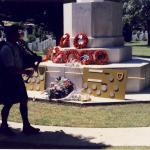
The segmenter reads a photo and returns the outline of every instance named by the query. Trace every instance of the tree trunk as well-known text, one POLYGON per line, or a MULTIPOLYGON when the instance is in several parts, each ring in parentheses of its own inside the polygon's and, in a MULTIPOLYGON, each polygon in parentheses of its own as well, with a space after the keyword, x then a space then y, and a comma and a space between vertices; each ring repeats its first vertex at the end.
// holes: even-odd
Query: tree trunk
POLYGON ((148 36, 148 46, 150 46, 150 20, 147 20, 147 24, 148 36))

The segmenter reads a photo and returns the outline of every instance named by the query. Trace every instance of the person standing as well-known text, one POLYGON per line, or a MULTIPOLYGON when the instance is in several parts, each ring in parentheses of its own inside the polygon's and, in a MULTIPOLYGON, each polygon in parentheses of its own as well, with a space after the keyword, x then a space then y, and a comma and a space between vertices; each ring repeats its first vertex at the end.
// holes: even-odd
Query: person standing
MULTIPOLYGON (((6 36, 6 44, 3 45, 0 50, 0 75, 1 73, 0 80, 0 103, 4 105, 1 114, 2 121, 0 129, 0 133, 7 134, 11 135, 13 132, 9 127, 7 121, 9 114, 9 112, 13 104, 20 103, 20 111, 23 123, 23 133, 28 134, 32 134, 39 133, 40 129, 32 127, 30 124, 28 117, 28 105, 27 107, 28 101, 28 97, 24 82, 21 74, 25 74, 29 75, 31 74, 30 70, 25 70, 23 67, 23 57, 22 52, 16 43, 19 40, 20 36, 18 31, 19 27, 16 25, 12 25, 12 26, 6 28, 5 32, 6 36)), ((41 60, 42 62, 42 57, 41 60)))

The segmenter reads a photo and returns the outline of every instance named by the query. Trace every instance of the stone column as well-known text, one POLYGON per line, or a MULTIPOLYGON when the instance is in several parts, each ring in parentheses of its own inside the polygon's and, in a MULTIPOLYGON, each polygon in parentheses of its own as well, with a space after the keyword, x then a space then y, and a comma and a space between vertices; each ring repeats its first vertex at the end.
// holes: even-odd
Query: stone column
POLYGON ((77 2, 76 3, 72 3, 64 4, 64 33, 69 33, 70 35, 70 47, 74 47, 73 45, 73 41, 75 37, 78 33, 83 32, 87 35, 89 40, 88 43, 86 50, 96 50, 105 49, 107 52, 109 56, 109 62, 112 63, 120 62, 124 61, 129 60, 132 58, 132 51, 131 47, 128 47, 124 46, 124 39, 122 35, 122 3, 117 0, 77 0, 77 2))
POLYGON ((114 1, 94 0, 77 0, 77 3, 69 3, 64 5, 64 33, 68 33, 72 35, 71 36, 70 46, 73 46, 73 40, 76 34, 82 32, 86 33, 89 39, 88 46, 86 47, 91 48, 107 47, 118 46, 122 46, 124 42, 122 34, 122 3, 114 2, 114 1))

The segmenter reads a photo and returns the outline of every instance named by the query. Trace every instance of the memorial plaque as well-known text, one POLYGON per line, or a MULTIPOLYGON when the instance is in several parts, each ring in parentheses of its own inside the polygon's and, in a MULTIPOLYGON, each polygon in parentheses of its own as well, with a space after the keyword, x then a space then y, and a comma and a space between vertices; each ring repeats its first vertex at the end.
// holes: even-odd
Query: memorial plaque
MULTIPOLYGON (((34 91, 44 91, 45 87, 45 81, 46 67, 45 66, 41 66, 38 68, 38 72, 35 72, 35 70, 32 76, 28 81, 28 83, 25 83, 27 90, 34 91)), ((23 75, 23 79, 26 80, 27 78, 27 76, 25 75, 23 75)))
POLYGON ((115 69, 92 69, 84 68, 83 73, 83 84, 84 82, 83 88, 83 92, 92 95, 99 97, 111 98, 120 99, 124 99, 125 97, 126 82, 127 78, 127 70, 115 69), (86 82, 86 87, 85 85, 86 82))

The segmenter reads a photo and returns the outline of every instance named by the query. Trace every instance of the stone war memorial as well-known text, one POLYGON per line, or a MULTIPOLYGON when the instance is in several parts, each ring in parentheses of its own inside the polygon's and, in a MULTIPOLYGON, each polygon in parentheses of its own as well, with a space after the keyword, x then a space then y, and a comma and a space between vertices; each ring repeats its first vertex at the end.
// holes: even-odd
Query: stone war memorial
POLYGON ((122 3, 118 0, 77 0, 77 2, 64 4, 64 35, 62 35, 59 46, 49 49, 48 53, 49 61, 40 64, 39 71, 39 76, 34 74, 31 80, 27 85, 28 90, 30 97, 49 100, 79 103, 95 102, 100 102, 103 100, 108 100, 126 101, 125 97, 126 93, 138 93, 142 91, 150 85, 150 66, 149 62, 140 58, 132 58, 132 48, 129 46, 124 46, 124 39, 122 35, 122 3), (39 80, 35 79, 39 77, 39 80))

